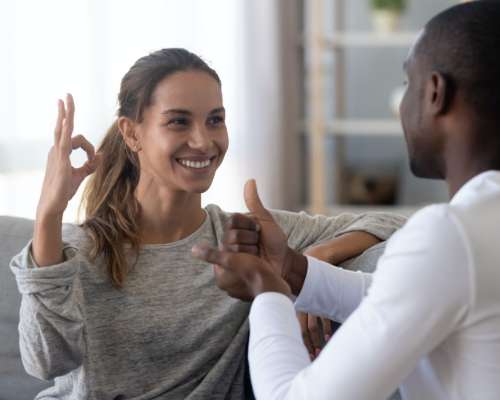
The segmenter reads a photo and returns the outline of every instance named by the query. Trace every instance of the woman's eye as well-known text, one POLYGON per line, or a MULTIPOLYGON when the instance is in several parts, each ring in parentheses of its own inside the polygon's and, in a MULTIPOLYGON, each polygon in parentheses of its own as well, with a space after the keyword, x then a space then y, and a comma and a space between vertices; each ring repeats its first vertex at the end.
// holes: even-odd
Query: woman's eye
POLYGON ((172 127, 180 126, 184 126, 188 124, 188 119, 186 118, 176 118, 169 120, 167 123, 168 126, 174 126, 172 127))
POLYGON ((216 125, 224 123, 224 118, 220 116, 211 116, 208 121, 210 125, 216 125))

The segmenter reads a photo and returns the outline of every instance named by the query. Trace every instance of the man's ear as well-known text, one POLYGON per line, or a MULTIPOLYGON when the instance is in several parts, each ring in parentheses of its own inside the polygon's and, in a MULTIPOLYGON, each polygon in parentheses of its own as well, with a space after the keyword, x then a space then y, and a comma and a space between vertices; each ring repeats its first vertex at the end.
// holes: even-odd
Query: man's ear
POLYGON ((430 78, 428 85, 429 93, 429 103, 431 112, 435 115, 439 115, 443 114, 447 112, 450 106, 452 98, 452 90, 451 83, 443 73, 437 71, 433 71, 430 78))
POLYGON ((117 122, 119 130, 124 140, 127 145, 132 151, 137 152, 141 150, 141 145, 136 133, 136 123, 127 117, 123 116, 119 117, 117 122))

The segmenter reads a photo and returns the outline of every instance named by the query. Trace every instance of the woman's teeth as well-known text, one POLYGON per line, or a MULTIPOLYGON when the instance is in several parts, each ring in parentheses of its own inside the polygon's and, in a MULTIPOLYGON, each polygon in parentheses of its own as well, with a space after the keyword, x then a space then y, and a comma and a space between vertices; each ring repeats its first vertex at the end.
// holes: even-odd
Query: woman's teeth
POLYGON ((205 168, 209 166, 212 160, 200 161, 181 160, 183 159, 179 160, 180 164, 187 167, 192 168, 198 169, 205 168))

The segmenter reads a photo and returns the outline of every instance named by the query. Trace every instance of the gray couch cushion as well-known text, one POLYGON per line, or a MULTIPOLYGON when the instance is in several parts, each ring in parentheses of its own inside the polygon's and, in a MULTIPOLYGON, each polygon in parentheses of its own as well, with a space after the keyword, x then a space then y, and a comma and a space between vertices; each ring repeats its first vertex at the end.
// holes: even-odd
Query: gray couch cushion
POLYGON ((11 258, 25 246, 32 236, 33 228, 33 221, 28 219, 0 216, 0 348, 0 400, 24 400, 33 399, 38 392, 51 385, 51 383, 38 380, 30 376, 25 372, 20 359, 18 330, 19 312, 21 297, 18 292, 14 276, 10 270, 9 265, 11 258))
POLYGON ((370 272, 374 272, 376 268, 379 259, 385 251, 386 242, 381 242, 368 249, 358 257, 348 260, 341 264, 342 267, 349 270, 357 271, 370 272))

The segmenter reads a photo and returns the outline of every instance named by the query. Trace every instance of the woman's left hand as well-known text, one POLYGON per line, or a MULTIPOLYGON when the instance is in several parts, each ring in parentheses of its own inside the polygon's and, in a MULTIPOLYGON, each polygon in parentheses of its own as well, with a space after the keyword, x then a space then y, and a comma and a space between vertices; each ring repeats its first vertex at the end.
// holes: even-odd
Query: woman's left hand
MULTIPOLYGON (((313 360, 318 356, 322 349, 330 339, 333 333, 333 322, 327 319, 303 312, 297 312, 297 316, 301 329, 303 340, 312 360, 313 360)), ((313 246, 307 249, 304 254, 332 264, 335 260, 334 246, 329 243, 324 243, 313 246)))
POLYGON ((311 360, 313 360, 318 356, 322 349, 330 339, 333 333, 333 322, 327 319, 303 312, 297 312, 297 318, 298 318, 304 343, 309 353, 311 360))

